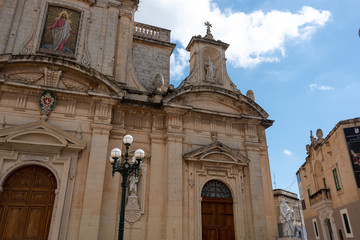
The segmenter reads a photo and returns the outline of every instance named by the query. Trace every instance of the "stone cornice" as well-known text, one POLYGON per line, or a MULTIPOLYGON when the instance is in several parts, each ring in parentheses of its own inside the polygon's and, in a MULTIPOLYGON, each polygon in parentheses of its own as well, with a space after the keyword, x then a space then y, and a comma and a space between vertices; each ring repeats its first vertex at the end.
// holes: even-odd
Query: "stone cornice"
POLYGON ((202 38, 199 34, 198 36, 193 36, 186 48, 187 51, 190 51, 191 46, 196 42, 200 42, 207 43, 220 46, 225 50, 228 48, 229 44, 223 42, 219 40, 214 40, 206 38, 202 38))

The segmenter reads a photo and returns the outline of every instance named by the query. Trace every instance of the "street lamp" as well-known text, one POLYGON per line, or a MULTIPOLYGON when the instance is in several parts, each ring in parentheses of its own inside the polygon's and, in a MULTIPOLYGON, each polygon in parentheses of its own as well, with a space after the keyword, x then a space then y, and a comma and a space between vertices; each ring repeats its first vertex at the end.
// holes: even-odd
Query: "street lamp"
POLYGON ((139 174, 140 166, 141 162, 145 155, 145 152, 141 149, 137 149, 134 154, 134 158, 137 159, 133 161, 129 161, 129 156, 128 151, 129 147, 133 141, 133 137, 128 134, 124 136, 123 141, 126 147, 125 155, 123 162, 121 159, 121 149, 115 148, 111 151, 111 155, 109 160, 112 165, 112 175, 113 177, 115 172, 119 172, 122 176, 122 181, 121 185, 122 189, 121 208, 120 215, 119 229, 118 240, 123 240, 124 232, 124 226, 125 204, 125 199, 126 191, 128 184, 128 176, 132 174, 136 176, 139 174))

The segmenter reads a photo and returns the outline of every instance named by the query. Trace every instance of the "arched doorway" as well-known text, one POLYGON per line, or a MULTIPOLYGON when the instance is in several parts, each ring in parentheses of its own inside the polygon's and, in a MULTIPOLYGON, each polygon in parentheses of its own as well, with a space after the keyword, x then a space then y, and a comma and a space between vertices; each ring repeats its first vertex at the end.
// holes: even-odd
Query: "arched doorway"
POLYGON ((55 196, 55 190, 57 185, 55 177, 50 170, 40 166, 30 165, 19 169, 11 174, 5 181, 3 185, 3 190, 0 194, 0 239, 11 239, 15 240, 26 239, 42 240, 48 238, 49 231, 55 196))
POLYGON ((233 201, 230 190, 228 188, 225 184, 219 181, 215 180, 211 180, 205 184, 202 190, 201 194, 202 200, 201 204, 202 222, 202 240, 235 240, 234 224, 233 207, 233 201))

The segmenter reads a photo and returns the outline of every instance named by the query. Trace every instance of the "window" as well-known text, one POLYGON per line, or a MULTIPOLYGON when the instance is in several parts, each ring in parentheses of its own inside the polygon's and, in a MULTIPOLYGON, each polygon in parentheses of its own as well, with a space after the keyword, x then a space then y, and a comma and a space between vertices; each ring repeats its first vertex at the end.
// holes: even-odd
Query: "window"
POLYGON ((337 170, 337 168, 334 168, 333 171, 333 175, 336 188, 337 191, 340 191, 341 189, 339 180, 337 170))
POLYGON ((301 199, 301 202, 302 210, 306 210, 306 206, 304 198, 302 201, 301 199))
POLYGON ((310 188, 311 187, 307 188, 307 190, 309 201, 310 206, 311 204, 311 195, 310 188))
POLYGON ((320 237, 319 233, 316 219, 312 219, 314 230, 314 232, 316 239, 320 239, 320 237))
POLYGON ((353 237, 353 234, 348 213, 347 210, 348 209, 343 209, 339 211, 341 212, 340 213, 343 225, 345 232, 346 239, 347 238, 349 238, 353 237))

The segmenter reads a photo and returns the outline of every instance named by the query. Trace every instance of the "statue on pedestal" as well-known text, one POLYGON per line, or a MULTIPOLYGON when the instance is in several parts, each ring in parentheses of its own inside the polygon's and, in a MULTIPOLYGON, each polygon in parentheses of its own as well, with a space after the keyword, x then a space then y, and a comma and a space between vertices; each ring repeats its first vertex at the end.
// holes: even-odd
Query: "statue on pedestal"
POLYGON ((139 181, 138 176, 137 176, 133 174, 129 178, 129 191, 127 199, 126 210, 125 215, 125 219, 131 224, 139 220, 141 215, 141 210, 137 193, 137 185, 139 181))
POLYGON ((280 222, 282 223, 283 229, 283 233, 284 237, 294 237, 295 231, 294 216, 295 218, 294 212, 288 205, 286 202, 285 198, 282 198, 280 201, 280 222))

